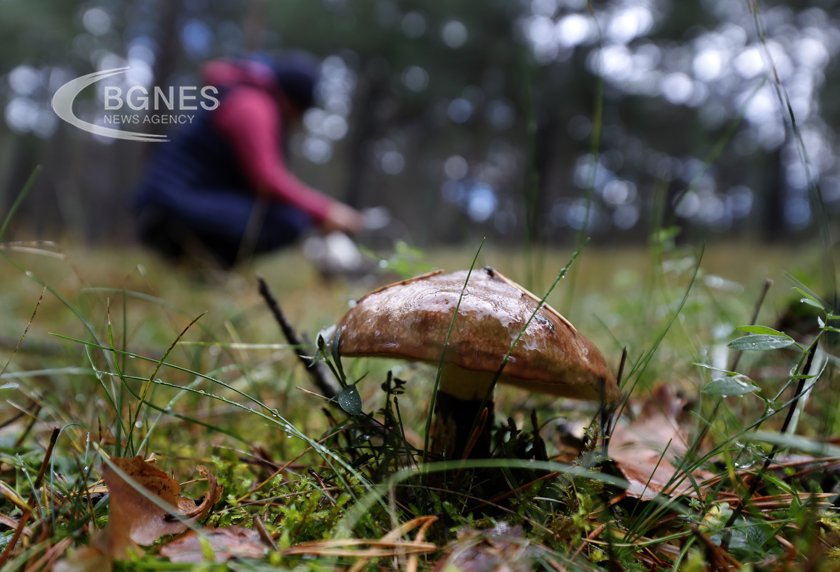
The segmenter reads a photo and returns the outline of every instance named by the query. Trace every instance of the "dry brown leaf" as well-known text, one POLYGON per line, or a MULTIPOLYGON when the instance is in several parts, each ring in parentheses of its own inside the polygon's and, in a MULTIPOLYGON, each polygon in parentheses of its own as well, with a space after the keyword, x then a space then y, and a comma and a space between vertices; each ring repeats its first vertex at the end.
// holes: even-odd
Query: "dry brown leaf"
POLYGON ((152 495, 169 506, 177 508, 177 517, 194 520, 205 516, 221 496, 222 490, 215 478, 203 467, 198 467, 200 474, 208 479, 208 490, 201 504, 197 505, 191 500, 181 496, 181 485, 168 474, 138 456, 133 458, 112 458, 111 462, 145 490, 138 490, 107 464, 103 470, 103 478, 109 490, 110 502, 110 513, 108 525, 94 541, 94 545, 104 553, 117 558, 123 558, 129 550, 139 545, 150 545, 163 536, 183 533, 188 526, 181 520, 176 519, 152 500, 152 495))
MULTIPOLYGON (((261 539, 257 531, 236 526, 226 528, 208 529, 203 529, 201 534, 206 540, 213 552, 215 562, 225 562, 233 558, 263 558, 269 549, 261 539)), ((162 548, 161 554, 174 562, 185 563, 197 563, 206 561, 200 537, 194 530, 189 532, 168 544, 162 548)))
POLYGON ((137 456, 132 458, 111 458, 110 462, 127 475, 134 483, 129 482, 108 463, 103 467, 103 477, 109 493, 110 511, 108 525, 92 538, 91 545, 78 548, 66 558, 56 563, 54 569, 63 572, 86 572, 111 570, 113 560, 125 558, 129 552, 141 545, 150 545, 163 536, 182 533, 188 528, 184 521, 195 521, 205 517, 213 506, 221 498, 223 488, 205 467, 200 466, 196 469, 208 482, 208 489, 201 503, 197 504, 192 500, 181 496, 181 485, 169 475, 152 464, 137 456), (170 514, 153 501, 153 497, 175 509, 175 516, 170 514), (136 485, 142 486, 143 490, 137 490, 136 485))
MULTIPOLYGON (((418 528, 418 530, 413 542, 409 542, 414 547, 421 545, 430 526, 438 520, 438 516, 428 515, 415 518, 396 527, 384 535, 378 542, 386 543, 393 542, 400 542, 401 537, 418 528)), ((405 572, 416 572, 418 564, 417 558, 418 552, 412 552, 408 557, 404 565, 405 572)), ((348 572, 358 572, 365 569, 369 562, 369 558, 360 558, 350 567, 348 572)), ((396 557, 406 556, 406 554, 397 554, 396 557)), ((400 568, 404 568, 401 562, 400 568)))
POLYGON ((695 494, 691 479, 700 482, 712 475, 700 470, 692 471, 690 476, 675 466, 676 459, 685 455, 688 449, 686 432, 680 422, 687 402, 666 385, 659 385, 644 403, 640 415, 628 424, 618 424, 612 434, 609 445, 609 454, 618 468, 630 484, 626 492, 628 496, 645 500, 651 500, 661 493, 677 496, 695 494))
MULTIPOLYGON (((282 551, 283 555, 310 555, 322 557, 357 557, 362 563, 374 558, 393 557, 399 557, 431 553, 437 550, 437 545, 422 541, 430 525, 437 521, 437 516, 421 516, 398 526, 379 539, 332 539, 316 541, 303 542, 287 548, 282 551), (400 538, 415 529, 419 529, 414 541, 405 541, 400 538)), ((351 570, 357 569, 355 565, 351 570)))
POLYGON ((391 541, 356 539, 337 539, 333 540, 313 541, 300 543, 283 550, 283 555, 303 555, 372 558, 389 557, 405 555, 430 553, 437 550, 437 546, 431 543, 423 542, 395 540, 391 541))
POLYGON ((198 466, 197 470, 201 476, 207 480, 207 491, 203 498, 201 503, 197 505, 190 499, 180 497, 177 505, 183 517, 190 519, 199 520, 203 519, 221 498, 224 488, 223 486, 218 484, 217 478, 203 466, 198 466))
POLYGON ((177 506, 180 495, 180 484, 165 472, 148 463, 138 456, 130 459, 112 458, 111 462, 147 491, 141 491, 106 464, 103 470, 103 478, 109 490, 110 511, 108 525, 95 540, 94 545, 104 553, 119 558, 125 557, 128 551, 139 545, 148 545, 165 535, 182 533, 187 527, 181 522, 167 517, 167 513, 152 501, 152 495, 173 507, 177 506))

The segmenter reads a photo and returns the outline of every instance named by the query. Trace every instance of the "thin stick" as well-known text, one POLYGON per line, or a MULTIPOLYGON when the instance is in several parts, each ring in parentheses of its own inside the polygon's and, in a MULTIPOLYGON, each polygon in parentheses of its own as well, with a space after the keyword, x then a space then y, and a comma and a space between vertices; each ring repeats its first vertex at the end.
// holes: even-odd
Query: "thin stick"
POLYGON ((592 531, 580 544, 572 555, 571 560, 573 561, 578 558, 583 550, 592 540, 596 540, 604 531, 608 525, 606 523, 602 523, 595 527, 592 531))
MULTIPOLYGON (((608 450, 610 438, 628 402, 626 398, 617 409, 613 408, 608 409, 603 397, 604 391, 604 383, 602 379, 600 388, 602 396, 600 407, 600 415, 602 446, 602 453, 605 458, 609 456, 608 450)), ((617 383, 620 387, 622 382, 628 354, 626 347, 623 347, 617 377, 617 383)))
POLYGON ((54 447, 60 434, 60 429, 56 426, 52 432, 48 446, 37 476, 33 484, 33 489, 28 502, 30 508, 23 513, 18 521, 18 525, 14 532, 13 536, 0 555, 0 568, 1 570, 8 560, 24 529, 26 524, 31 516, 37 493, 43 481, 46 470, 49 465, 54 447))
POLYGON ((60 430, 58 427, 54 427, 52 431, 49 443, 44 458, 33 486, 33 492, 29 504, 32 505, 36 493, 34 492, 41 486, 46 470, 51 458, 54 447, 60 434, 60 430))
POLYGON ((339 392, 339 388, 330 380, 321 364, 315 360, 304 351, 304 346, 294 329, 288 321, 282 311, 279 304, 262 277, 257 277, 259 286, 259 292, 268 306, 288 343, 292 346, 296 354, 319 391, 328 398, 333 399, 339 392))
POLYGON ((20 537, 24 529, 26 524, 32 515, 31 511, 24 512, 18 521, 18 524, 11 539, 0 556, 0 568, 4 567, 20 537))
POLYGON ((274 539, 268 531, 259 515, 254 515, 252 522, 260 537, 264 542, 270 546, 272 550, 277 551, 278 547, 274 539))
MULTIPOLYGON (((761 468, 752 480, 749 489, 742 499, 741 503, 735 508, 724 526, 726 532, 722 539, 721 546, 727 548, 731 535, 730 528, 741 514, 762 480, 762 476, 767 472, 781 446, 777 443, 773 445, 761 468)), ((819 339, 817 339, 811 346, 804 365, 799 373, 799 381, 793 398, 789 404, 787 413, 779 434, 785 434, 793 418, 798 402, 802 396, 805 385, 809 376, 819 339)))
MULTIPOLYGON (((763 284, 763 287, 754 307, 750 322, 750 325, 754 325, 757 322, 760 311, 769 290, 773 283, 772 279, 766 278, 763 284)), ((731 371, 735 371, 740 361, 740 359, 743 354, 743 350, 737 350, 734 355, 729 370, 731 371)))

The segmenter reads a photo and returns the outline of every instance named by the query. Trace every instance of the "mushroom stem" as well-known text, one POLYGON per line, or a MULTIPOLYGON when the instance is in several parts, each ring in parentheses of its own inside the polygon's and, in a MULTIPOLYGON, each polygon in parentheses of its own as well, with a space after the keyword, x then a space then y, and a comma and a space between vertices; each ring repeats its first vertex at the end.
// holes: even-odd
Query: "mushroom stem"
POLYGON ((474 400, 463 400, 440 391, 437 395, 431 432, 431 453, 444 459, 479 458, 488 458, 490 453, 490 440, 494 406, 493 401, 480 399, 474 400), (487 415, 482 414, 483 408, 487 408, 487 415))
POLYGON ((490 437, 493 420, 494 403, 488 396, 492 388, 494 374, 469 370, 447 363, 442 367, 439 391, 436 397, 431 439, 431 453, 444 459, 479 458, 488 458, 490 453, 490 437), (487 414, 482 411, 486 406, 487 414))

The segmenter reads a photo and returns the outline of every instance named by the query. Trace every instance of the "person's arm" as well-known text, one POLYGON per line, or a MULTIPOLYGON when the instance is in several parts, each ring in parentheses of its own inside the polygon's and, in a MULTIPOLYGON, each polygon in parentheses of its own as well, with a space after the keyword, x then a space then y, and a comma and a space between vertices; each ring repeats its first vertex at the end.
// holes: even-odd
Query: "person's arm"
POLYGON ((270 94, 256 88, 239 87, 223 99, 219 108, 215 111, 214 126, 219 129, 231 144, 249 182, 257 192, 277 197, 299 208, 310 215, 318 223, 329 223, 332 217, 330 213, 349 208, 303 183, 288 170, 283 161, 280 146, 280 118, 276 103, 270 94))

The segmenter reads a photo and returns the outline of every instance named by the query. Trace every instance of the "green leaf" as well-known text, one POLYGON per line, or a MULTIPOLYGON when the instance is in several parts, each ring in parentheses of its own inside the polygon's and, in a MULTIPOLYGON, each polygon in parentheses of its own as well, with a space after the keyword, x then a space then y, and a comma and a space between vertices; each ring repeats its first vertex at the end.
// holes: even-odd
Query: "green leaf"
POLYGON ((787 347, 795 343, 794 339, 784 334, 777 335, 771 334, 750 334, 728 342, 728 347, 741 351, 761 351, 772 350, 787 347))
POLYGON ((765 335, 778 336, 786 336, 786 334, 782 332, 767 326, 757 325, 744 325, 742 326, 738 326, 736 330, 749 334, 765 335))
POLYGON ((728 370, 723 368, 719 368, 711 365, 698 362, 694 362, 692 365, 716 372, 722 373, 728 375, 734 376, 735 375, 739 375, 737 372, 728 370))
POLYGON ((758 386, 754 385, 748 377, 740 374, 735 374, 737 375, 715 378, 703 388, 702 392, 706 394, 719 396, 721 397, 740 396, 752 393, 760 389, 758 386))
POLYGON ((814 299, 804 297, 800 299, 800 302, 806 305, 811 306, 820 310, 824 310, 824 309, 823 305, 818 302, 813 300, 814 299))
POLYGON ((794 286, 793 289, 803 297, 800 300, 801 303, 817 308, 821 310, 825 310, 824 305, 814 296, 802 289, 794 286))
POLYGON ((359 393, 355 385, 349 385, 340 391, 336 396, 339 406, 348 414, 352 416, 360 415, 362 412, 362 401, 359 393))

